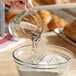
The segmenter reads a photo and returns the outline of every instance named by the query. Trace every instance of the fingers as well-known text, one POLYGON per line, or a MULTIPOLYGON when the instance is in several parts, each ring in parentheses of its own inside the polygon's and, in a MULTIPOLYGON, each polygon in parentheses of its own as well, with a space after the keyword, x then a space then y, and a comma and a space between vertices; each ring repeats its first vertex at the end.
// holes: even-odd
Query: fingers
POLYGON ((14 10, 19 10, 20 11, 25 9, 25 4, 18 1, 14 2, 16 1, 12 1, 11 4, 11 8, 14 10))

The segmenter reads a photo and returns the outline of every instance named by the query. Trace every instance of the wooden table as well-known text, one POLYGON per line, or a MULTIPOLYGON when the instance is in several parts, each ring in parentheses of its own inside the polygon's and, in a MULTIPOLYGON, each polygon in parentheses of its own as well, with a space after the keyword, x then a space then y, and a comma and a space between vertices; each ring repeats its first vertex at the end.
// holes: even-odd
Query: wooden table
MULTIPOLYGON (((15 64, 13 60, 12 53, 15 48, 11 49, 12 48, 9 49, 4 52, 0 53, 0 76, 18 76, 18 74, 16 70, 15 64)), ((46 43, 50 45, 51 44, 53 44, 57 45, 62 46, 69 49, 76 55, 76 47, 67 42, 61 38, 56 35, 56 34, 52 32, 50 35, 50 36, 43 37, 41 41, 39 42, 44 43, 46 43)), ((72 63, 68 72, 68 76, 76 76, 76 60, 74 59, 72 63)), ((26 44, 30 44, 30 40, 28 40, 27 39, 26 44)), ((17 48, 23 45, 25 44, 22 44, 17 47, 17 48)), ((47 35, 48 35, 48 34, 47 33, 47 35)))

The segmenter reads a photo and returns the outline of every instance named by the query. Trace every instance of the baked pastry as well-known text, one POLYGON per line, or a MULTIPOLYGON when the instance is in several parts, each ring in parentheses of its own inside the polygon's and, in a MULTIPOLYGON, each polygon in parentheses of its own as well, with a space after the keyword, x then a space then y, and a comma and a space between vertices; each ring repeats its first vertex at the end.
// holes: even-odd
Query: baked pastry
POLYGON ((52 13, 51 15, 50 11, 46 10, 41 10, 39 11, 38 12, 38 13, 42 19, 45 24, 48 24, 52 19, 52 13))
POLYGON ((9 23, 10 19, 18 14, 14 13, 15 12, 6 12, 5 15, 5 19, 6 23, 9 23))
MULTIPOLYGON (((43 22, 43 25, 44 31, 49 31, 50 30, 51 31, 57 28, 61 28, 67 25, 68 24, 70 23, 66 20, 65 20, 57 15, 52 13, 48 10, 40 10, 38 11, 37 11, 41 18, 43 22)), ((32 19, 29 15, 27 18, 29 21, 30 22, 35 24, 33 18, 32 19)), ((25 18, 26 18, 26 17, 25 16, 25 18)))
POLYGON ((63 32, 63 34, 67 36, 69 38, 74 41, 76 41, 76 20, 74 21, 68 25, 64 27, 63 32))
MULTIPOLYGON (((57 15, 52 13, 48 10, 40 10, 38 11, 37 11, 41 18, 43 22, 43 25, 44 31, 49 31, 50 30, 51 31, 55 29, 56 28, 61 28, 67 25, 68 24, 70 23, 57 15)), ((29 16, 26 16, 21 20, 26 21, 27 21, 31 23, 36 25, 37 24, 38 24, 35 19, 35 18, 32 17, 28 15, 29 16)), ((10 19, 16 15, 18 15, 16 13, 12 12, 7 12, 5 15, 5 19, 8 24, 10 20, 10 19)), ((33 16, 35 16, 34 14, 33 16)))
POLYGON ((50 31, 51 31, 57 28, 62 28, 68 24, 70 23, 68 21, 63 19, 63 18, 60 17, 55 14, 52 14, 52 18, 54 18, 47 24, 49 25, 47 25, 50 31))
POLYGON ((43 26, 45 31, 49 30, 48 29, 47 25, 52 19, 52 13, 51 15, 50 11, 46 10, 42 10, 38 11, 38 13, 40 16, 42 20, 44 25, 43 26))

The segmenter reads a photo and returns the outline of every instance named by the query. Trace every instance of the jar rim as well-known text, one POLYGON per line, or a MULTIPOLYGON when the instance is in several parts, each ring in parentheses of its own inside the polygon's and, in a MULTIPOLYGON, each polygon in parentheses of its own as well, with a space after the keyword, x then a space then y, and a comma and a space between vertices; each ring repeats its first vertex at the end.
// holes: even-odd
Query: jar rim
MULTIPOLYGON (((25 45, 27 46, 23 46, 15 50, 14 49, 13 56, 13 57, 16 63, 22 66, 36 69, 42 69, 42 68, 45 69, 50 69, 50 68, 49 66, 48 68, 43 66, 46 66, 48 64, 36 64, 26 61, 21 60, 15 56, 15 53, 18 49, 30 46, 33 46, 31 45, 25 45), (37 66, 41 66, 41 68, 39 68, 35 67, 37 66)), ((58 67, 62 65, 64 65, 70 62, 71 62, 74 57, 74 54, 72 53, 73 52, 68 49, 60 46, 54 45, 50 45, 48 46, 59 48, 64 50, 65 51, 66 51, 71 54, 72 57, 67 60, 66 62, 55 64, 49 64, 49 65, 54 67, 50 67, 53 68, 53 69, 56 68, 58 65, 58 67)), ((46 44, 39 44, 42 45, 48 45, 46 44)))

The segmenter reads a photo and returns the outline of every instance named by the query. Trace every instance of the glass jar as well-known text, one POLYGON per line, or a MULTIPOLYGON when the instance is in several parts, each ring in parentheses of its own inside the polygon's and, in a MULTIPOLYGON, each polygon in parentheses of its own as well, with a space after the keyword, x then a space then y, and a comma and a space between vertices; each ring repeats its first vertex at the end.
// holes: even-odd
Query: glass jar
POLYGON ((9 32, 14 36, 25 38, 29 38, 33 41, 35 41, 39 39, 41 35, 41 34, 43 31, 43 24, 41 19, 39 15, 36 11, 31 9, 29 11, 28 9, 24 11, 18 15, 11 19, 10 23, 9 24, 9 32))
POLYGON ((34 64, 31 59, 32 46, 30 45, 28 45, 21 47, 17 49, 13 52, 13 57, 16 64, 17 68, 18 71, 20 76, 66 76, 67 72, 72 61, 74 57, 73 53, 69 50, 65 48, 59 46, 44 44, 39 44, 35 51, 36 51, 35 56, 35 61, 36 63, 34 64))

